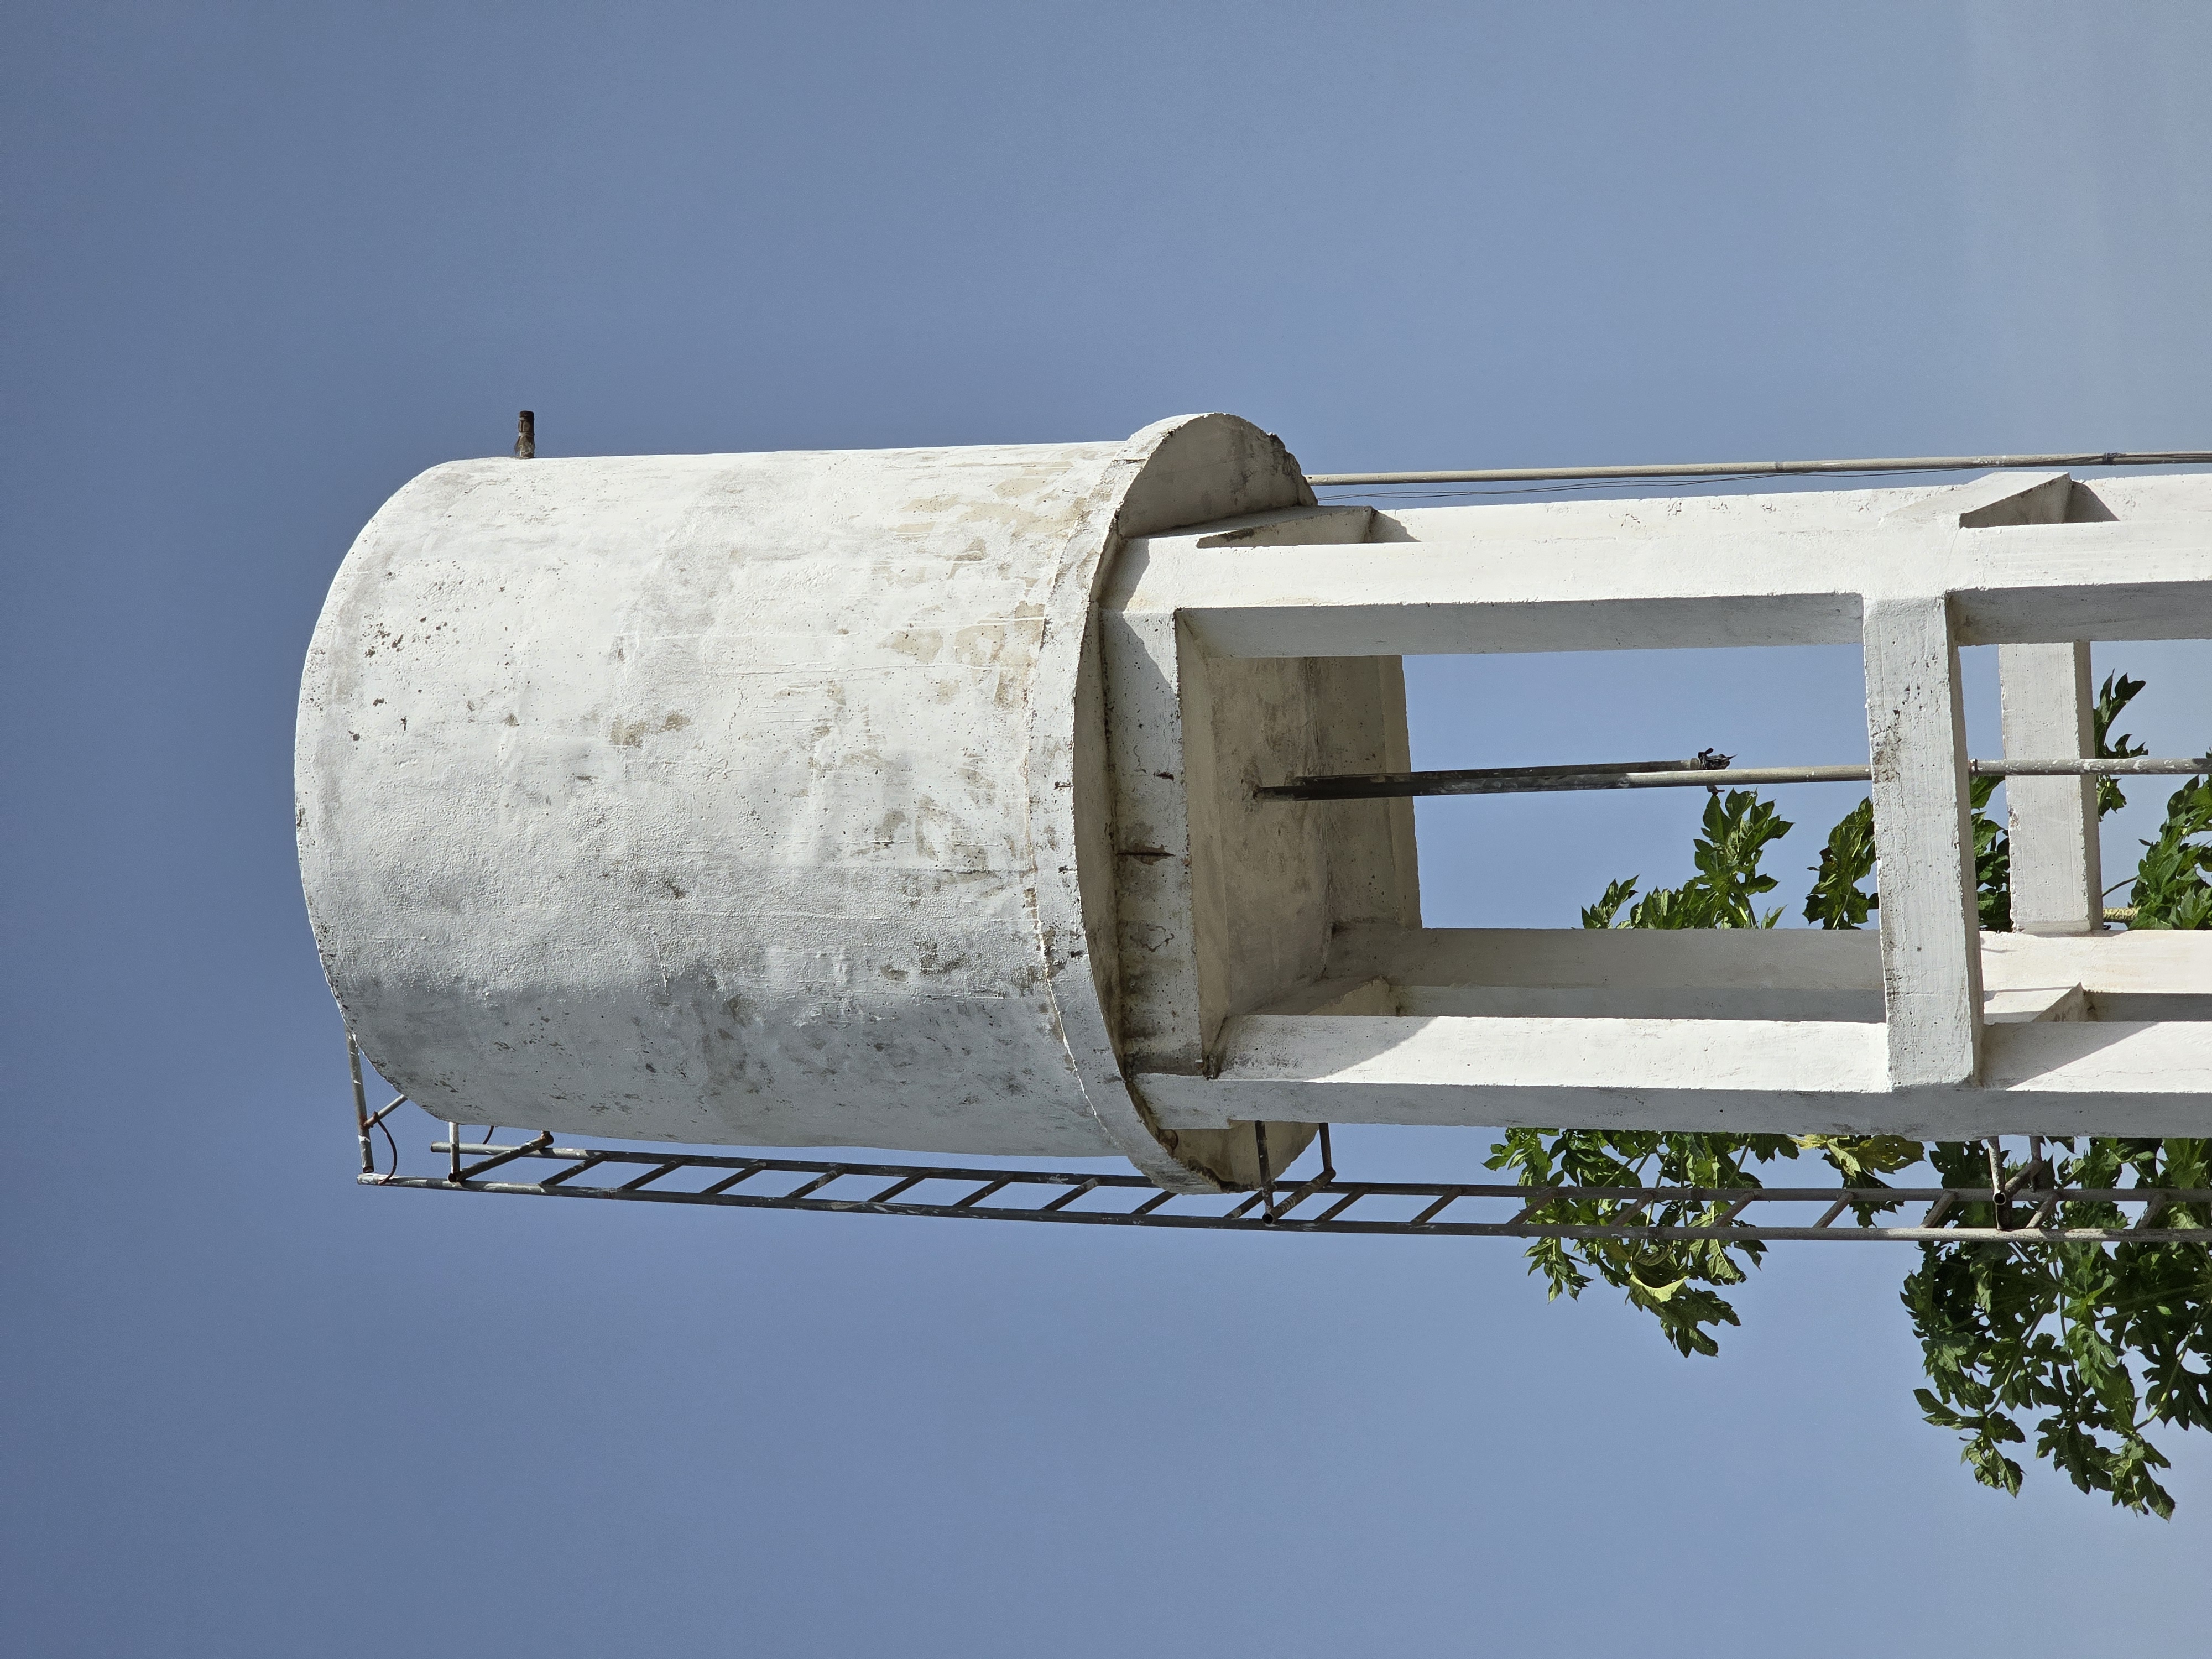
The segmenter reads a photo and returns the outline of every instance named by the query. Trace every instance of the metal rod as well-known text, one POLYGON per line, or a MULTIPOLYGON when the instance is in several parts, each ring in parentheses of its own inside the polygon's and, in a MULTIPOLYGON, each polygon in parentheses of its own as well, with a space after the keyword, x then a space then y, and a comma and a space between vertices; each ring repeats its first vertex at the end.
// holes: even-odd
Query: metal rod
POLYGON ((2008 1201, 2040 1173, 2045 1161, 2037 1149, 2040 1137, 2031 1137, 2031 1161, 2009 1180, 2004 1183, 2003 1194, 2008 1201))
POLYGON ((1446 1191, 1431 1204, 1414 1217, 1412 1224, 1417 1226, 1424 1225, 1464 1194, 1458 1188, 1446 1191))
POLYGON ((1525 1205, 1511 1219, 1514 1224, 1526 1223, 1540 1211, 1548 1207, 1558 1200, 1559 1194, 1553 1188, 1536 1189, 1539 1194, 1525 1205))
POLYGON ((817 1166, 822 1170, 817 1179, 801 1185, 783 1195, 788 1199, 801 1199, 830 1184, 848 1171, 846 1166, 840 1165, 817 1166))
POLYGON ((1651 774, 1696 773, 1701 775, 1725 769, 1731 757, 1709 750, 1696 757, 1620 763, 1304 776, 1280 786, 1261 786, 1255 793, 1263 797, 1310 799, 1375 799, 1415 795, 1509 793, 1547 789, 1622 787, 1611 780, 1651 774))
MULTIPOLYGON (((972 1166, 932 1166, 767 1158, 753 1156, 685 1152, 672 1158, 668 1152, 606 1148, 552 1148, 538 1155, 562 1161, 580 1159, 643 1164, 671 1162, 688 1167, 803 1173, 838 1172, 860 1176, 881 1175, 889 1177, 917 1175, 927 1179, 968 1180, 1000 1172, 972 1166)), ((1139 1174, 1092 1176, 1076 1170, 1031 1170, 1009 1172, 1010 1178, 1028 1183, 1073 1184, 1094 1179, 1103 1185, 1117 1185, 1157 1191, 1154 1182, 1139 1174)), ((515 1150, 511 1145, 464 1144, 464 1152, 487 1154, 515 1150)), ((1414 1187, 1407 1190, 1432 1191, 1433 1188, 1414 1187)))
MULTIPOLYGON (((1966 1203, 1990 1203, 1996 1193, 1990 1188, 1905 1188, 1635 1186, 1534 1186, 1510 1183, 1363 1181, 1330 1183, 1320 1190, 1368 1195, 1432 1198, 1446 1189, 1470 1197, 1551 1203, 1588 1200, 1673 1203, 1732 1201, 1749 1195, 1757 1202, 1826 1203, 1837 1199, 1885 1205, 1949 1197, 1966 1203)), ((997 1170, 973 1166, 921 1166, 773 1158, 699 1152, 462 1143, 464 1153, 491 1155, 522 1150, 550 1162, 573 1163, 583 1160, 641 1165, 899 1177, 911 1176, 971 1183, 980 1177, 997 1177, 997 1184, 1119 1187, 1170 1199, 1146 1176, 1044 1169, 997 1170)), ((2148 1202, 2160 1196, 2177 1204, 2212 1202, 2212 1188, 2065 1188, 2056 1189, 2063 1202, 2148 1202)), ((781 1202, 809 1188, 774 1195, 781 1202)))
POLYGON ((369 1115, 367 1121, 369 1127, 374 1127, 378 1125, 399 1105, 407 1103, 409 1097, 403 1094, 397 1096, 386 1105, 369 1115))
MULTIPOLYGON (((1811 783, 1870 781, 1871 768, 1865 764, 1755 768, 1716 767, 1695 758, 1685 761, 1444 771, 1309 775, 1255 789, 1260 799, 1328 800, 1673 787, 1746 787, 1811 783)), ((2188 775, 2212 771, 2212 757, 2192 757, 2060 758, 1969 760, 1971 776, 2188 775)))
POLYGON ((465 1168, 457 1179, 471 1180, 490 1170, 549 1146, 553 1138, 552 1131, 545 1131, 531 1142, 483 1159, 465 1168))
POLYGON ((1301 1204, 1308 1198, 1334 1181, 1334 1170, 1325 1163, 1323 1169, 1313 1177, 1297 1188, 1277 1206, 1277 1215, 1285 1215, 1301 1204))
POLYGON ((365 1087, 359 1049, 353 1034, 349 1030, 347 1036, 348 1055, 357 1128, 362 1175, 374 1175, 374 1168, 370 1134, 370 1124, 366 1104, 365 1087))
POLYGON ((1042 1206, 1042 1212, 1047 1212, 1056 1211, 1071 1204, 1095 1188, 1097 1182, 1088 1181, 1042 1206))
POLYGON ((2001 469, 2212 464, 2212 451, 2170 451, 2166 452, 2106 452, 1844 459, 1383 472, 1307 475, 1307 483, 1316 487, 1431 483, 1529 482, 1595 479, 1647 479, 1814 475, 1834 473, 1942 471, 2001 469))
POLYGON ((362 1184, 506 1195, 543 1196, 979 1219, 1030 1220, 1067 1224, 1395 1236, 1653 1239, 1665 1241, 1838 1241, 1939 1243, 2186 1243, 2203 1246, 2209 1240, 2203 1229, 2075 1228, 2039 1230, 1983 1228, 1637 1225, 1433 1222, 1417 1227, 1410 1222, 1240 1218, 1259 1201, 1253 1194, 1228 1215, 1153 1213, 1168 1193, 1135 1211, 1017 1210, 826 1199, 796 1201, 776 1196, 665 1190, 483 1182, 456 1186, 432 1177, 361 1177, 362 1184))
POLYGON ((1346 1182, 1318 1176, 1267 1215, 1266 1190, 1247 1194, 1229 1211, 1163 1212, 1174 1194, 1139 1175, 830 1163, 696 1153, 555 1147, 544 1132, 519 1146, 435 1142, 433 1149, 499 1161, 528 1158, 565 1166, 534 1184, 473 1179, 490 1164, 471 1166, 468 1181, 362 1174, 362 1184, 457 1191, 894 1215, 1370 1235, 1744 1242, 1834 1239, 1963 1243, 1997 1239, 2015 1245, 2058 1242, 2212 1243, 2212 1232, 2196 1227, 2157 1228, 2154 1224, 2172 1205, 2212 1206, 2212 1189, 2039 1188, 2036 1209, 2024 1224, 1944 1229, 1932 1224, 1959 1205, 2004 1204, 2033 1176, 2037 1166, 1989 1188, 1533 1187, 1503 1183, 1346 1182), (2067 1203, 2146 1206, 2132 1226, 2051 1227, 2049 1219, 2067 1203), (1832 1225, 1845 1207, 1885 1209, 1929 1200, 1934 1203, 1918 1226, 1832 1225), (1771 1226, 1735 1220, 1750 1204, 1816 1203, 1828 1209, 1813 1225, 1771 1226), (1369 1196, 1419 1198, 1427 1206, 1410 1220, 1346 1219, 1351 1207, 1369 1196), (1599 1223, 1538 1222, 1530 1218, 1551 1204, 1610 1200, 1620 1213, 1599 1223), (1662 1225, 1629 1219, 1662 1205, 1727 1204, 1726 1212, 1702 1223, 1662 1225), (814 1194, 841 1175, 893 1176, 896 1185, 864 1200, 814 1194), (951 1203, 894 1202, 895 1195, 932 1179, 954 1180, 975 1188, 951 1203), (1513 1201, 1510 1219, 1437 1220, 1447 1205, 1462 1200, 1513 1201), (766 1171, 811 1175, 814 1179, 785 1194, 731 1191, 749 1176, 766 1171), (729 1172, 705 1190, 663 1189, 653 1183, 684 1168, 729 1172), (1048 1203, 1032 1198, 986 1208, 983 1200, 1009 1186, 1068 1189, 1048 1203), (644 1170, 622 1184, 589 1185, 575 1179, 601 1163, 644 1170), (1076 1209, 1073 1200, 1089 1193, 1145 1196, 1134 1207, 1076 1209), (1335 1200, 1316 1218, 1296 1219, 1288 1212, 1318 1194, 1335 1200))
POLYGON ((2148 775, 2178 775, 2203 771, 2212 766, 2212 755, 2192 757, 2098 757, 1969 761, 1968 765, 1972 775, 1986 776, 2148 775))
POLYGON ((1321 1215, 1316 1224, 1329 1223, 1368 1194, 1372 1189, 1365 1187, 1355 1187, 1349 1193, 1321 1215))
POLYGON ((553 1188, 589 1170, 605 1160, 603 1154, 589 1153, 582 1155, 580 1161, 571 1167, 554 1173, 538 1183, 542 1188, 553 1188))
POLYGON ((461 1155, 459 1122, 448 1121, 449 1179, 457 1183, 461 1180, 461 1155))

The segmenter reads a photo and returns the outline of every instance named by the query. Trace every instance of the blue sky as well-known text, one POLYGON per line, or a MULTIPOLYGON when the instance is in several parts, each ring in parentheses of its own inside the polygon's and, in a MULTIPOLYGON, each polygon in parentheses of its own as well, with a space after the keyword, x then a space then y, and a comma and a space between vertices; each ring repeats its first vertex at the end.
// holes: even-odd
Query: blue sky
MULTIPOLYGON (((2212 1455, 2179 1443, 2172 1525, 2119 1516, 2038 1468, 2017 1502, 1978 1490, 1911 1402, 1917 1359, 1894 1295, 1911 1252, 1883 1246, 1778 1251, 1716 1362, 1684 1363, 1605 1293, 1549 1308, 1510 1243, 1220 1237, 468 1200, 354 1188, 340 1031, 306 929, 290 845, 290 731, 301 656, 328 580, 360 523, 422 466, 507 447, 516 408, 535 408, 546 454, 1023 441, 1115 437, 1177 411, 1230 409, 1281 434, 1312 471, 2073 448, 2210 447, 2211 15, 2191 5, 2074 7, 1990 5, 279 7, 17 5, 1 50, 7 769, 0 1061, 6 1112, 0 1572, 15 1650, 42 1654, 1333 1652, 1432 1647, 1703 1652, 1748 1630, 1787 1654, 2033 1640, 2091 1651, 2193 1637, 2212 1534, 2212 1455)), ((1815 762, 1863 750, 1850 653, 1415 667, 1419 752, 1545 760, 1721 747, 1815 762)), ((1430 918, 1562 923, 1613 873, 1681 874, 1694 805, 1662 798, 1592 820, 1455 802, 1423 819, 1430 918)), ((2135 728, 2160 753, 2201 751, 2212 685, 2203 647, 2101 651, 2153 680, 2135 728)), ((1473 1171, 1480 1140, 1441 1133, 1360 1138, 1368 1166, 1473 1171)), ((1805 793, 1777 866, 1794 873, 1850 797, 1805 793)))

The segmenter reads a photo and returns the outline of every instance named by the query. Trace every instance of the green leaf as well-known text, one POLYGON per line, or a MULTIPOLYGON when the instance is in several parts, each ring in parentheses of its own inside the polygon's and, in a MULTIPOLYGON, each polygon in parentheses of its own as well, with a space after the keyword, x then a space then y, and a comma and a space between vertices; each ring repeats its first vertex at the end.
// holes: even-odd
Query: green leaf
POLYGON ((1862 890, 1858 884, 1873 875, 1875 865, 1872 804, 1870 799, 1864 799, 1832 829, 1815 871, 1816 878, 1803 906, 1805 919, 1827 929, 1855 929, 1863 925, 1880 902, 1875 893, 1862 890))
MULTIPOLYGON (((1692 845, 1692 860, 1698 872, 1679 888, 1656 890, 1630 908, 1625 925, 1642 928, 1767 927, 1775 925, 1779 911, 1761 915, 1751 901, 1777 887, 1777 879, 1759 869, 1766 846, 1787 835, 1793 824, 1779 817, 1778 807, 1749 791, 1729 791, 1724 797, 1716 789, 1703 812, 1702 834, 1692 845)), ((1619 927, 1620 908, 1636 891, 1636 877, 1611 882, 1597 903, 1582 909, 1584 927, 1619 927)))
MULTIPOLYGON (((2115 743, 2109 738, 2110 729, 2124 708, 2143 690, 2146 683, 2121 674, 2107 676, 2099 692, 2093 714, 2096 756, 2106 758, 2129 758, 2147 753, 2145 746, 2133 744, 2131 734, 2123 734, 2115 743)), ((2098 813, 2100 817, 2126 805, 2126 799, 2115 779, 2108 777, 2098 781, 2098 813)))
POLYGON ((1970 825, 1973 841, 1978 906, 1981 927, 1992 932, 2010 932, 2009 842, 2004 830, 1984 811, 2000 781, 1992 777, 1977 777, 1970 787, 1970 825))
POLYGON ((2156 841, 2141 843, 2147 848, 2129 897, 2135 912, 2128 925, 2132 929, 2212 929, 2212 781, 2192 776, 2168 800, 2166 817, 2156 841))
MULTIPOLYGON (((2016 1246, 1966 1240, 1927 1243, 1899 1293, 1921 1348, 1926 1383, 1914 1396, 1929 1423, 1960 1437, 1962 1459, 1979 1484, 2016 1495, 2024 1469, 2004 1449, 2026 1444, 2033 1419, 2034 1456, 2081 1489, 2136 1513, 2170 1516, 2173 1501, 2156 1476, 2168 1461, 2148 1435, 2154 1427, 2212 1429, 2212 1206, 2174 1205, 2161 1215, 2160 1230, 2204 1234, 2201 1241, 2016 1246)), ((1679 1200, 1640 1207, 1578 1194, 1577 1188, 1662 1185, 1756 1188, 1759 1165, 1814 1152, 1850 1187, 1876 1188, 1924 1158, 1948 1187, 1989 1188, 1991 1157, 1986 1142, 1920 1143, 1893 1136, 1693 1134, 1647 1130, 1513 1129, 1492 1147, 1491 1170, 1511 1170, 1522 1185, 1559 1189, 1537 1214, 1559 1224, 1677 1226, 1717 1220, 1724 1206, 1679 1200)), ((1718 1328, 1740 1322, 1724 1294, 1765 1259, 1759 1242, 1723 1237, 1665 1242, 1629 1231, 1616 1237, 1535 1240, 1526 1255, 1556 1299, 1602 1279, 1655 1320, 1663 1338, 1683 1355, 1717 1355, 1718 1328)), ((1615 880, 1581 916, 1585 927, 1771 927, 1780 913, 1753 903, 1778 884, 1759 868, 1765 848, 1790 830, 1776 808, 1750 792, 1713 793, 1703 811, 1688 881, 1637 898, 1638 878, 1615 880)), ((2212 1188, 2212 1138, 2052 1139, 2034 1171, 2000 1161, 1999 1181, 2024 1182, 2011 1219, 2054 1190, 2212 1188)), ((2165 825, 2147 848, 2132 892, 2139 927, 2212 928, 2212 783, 2193 777, 2168 802, 2165 825)), ((1825 928, 1857 928, 1878 908, 1872 805, 1864 799, 1829 832, 1803 915, 1825 928)), ((1969 804, 1981 925, 1996 931, 2009 926, 2009 845, 2002 827, 1986 813, 1996 781, 1976 779, 1969 804)), ((2100 691, 2095 726, 2100 755, 2143 753, 2109 729, 2143 684, 2117 674, 2100 691)), ((2127 1225, 2120 1206, 2074 1199, 2057 1204, 2051 1220, 2058 1229, 2127 1225)), ((1996 1204, 1956 1206, 1949 1226, 1989 1230, 2000 1220, 1996 1204)), ((1855 1207, 1863 1224, 1898 1206, 1875 1199, 1855 1207)))
POLYGON ((1616 919, 1623 905, 1634 896, 1639 878, 1632 877, 1611 882, 1596 905, 1583 907, 1581 912, 1581 926, 1586 929, 1608 928, 1617 925, 1616 919))

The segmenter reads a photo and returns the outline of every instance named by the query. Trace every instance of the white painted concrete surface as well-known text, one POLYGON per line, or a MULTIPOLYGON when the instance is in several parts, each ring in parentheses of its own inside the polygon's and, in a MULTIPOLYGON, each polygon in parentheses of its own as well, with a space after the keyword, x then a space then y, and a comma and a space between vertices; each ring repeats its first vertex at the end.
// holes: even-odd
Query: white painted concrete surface
POLYGON ((1811 1131, 2212 1133, 2212 935, 2109 933, 2093 920, 2094 842, 2080 785, 2011 789, 2023 933, 1978 934, 1972 902, 1957 648, 2003 645, 2008 752, 2080 753, 2086 641, 2212 635, 2212 479, 2198 474, 2083 485, 2061 474, 1996 475, 1959 487, 1413 510, 1318 507, 1280 443, 1230 416, 1166 421, 1124 443, 962 450, 454 463, 410 483, 369 524, 338 574, 310 651, 298 726, 299 841, 308 903, 334 992, 372 1060, 432 1111, 465 1121, 682 1141, 1068 1156, 1122 1153, 1164 1185, 1191 1190, 1256 1179, 1255 1120, 1279 1169, 1322 1121, 1588 1124, 1811 1131), (1424 930, 1409 802, 1261 799, 1254 787, 1302 774, 1407 768, 1401 653, 1832 641, 1863 644, 1884 926, 1879 933, 1424 930))
POLYGON ((1126 443, 923 452, 469 461, 435 468, 404 489, 368 526, 337 575, 312 644, 300 704, 298 838, 308 904, 331 985, 366 1053, 385 1075, 441 1116, 638 1139, 1059 1155, 1127 1153, 1163 1179, 1196 1180, 1146 1128, 1113 1055, 1115 934, 1091 599, 1108 556, 1127 534, 1311 502, 1282 446, 1233 416, 1164 422, 1126 443))
MULTIPOLYGON (((2094 779, 2022 776, 2006 781, 2013 929, 2054 936, 2092 933, 2102 927, 2103 896, 2094 779)), ((2007 754, 2042 758, 2094 755, 2095 695, 2089 641, 1999 646, 2002 739, 2007 754)))
POLYGON ((2093 870, 2076 783, 2016 790, 2028 921, 2080 951, 2055 957, 2057 940, 1978 932, 1956 652, 1968 643, 2007 647, 2014 753, 2081 754, 2077 668, 2089 640, 2212 636, 2212 477, 2182 474, 2085 486, 2063 474, 1990 475, 1962 486, 1633 501, 1521 504, 1378 513, 1356 552, 1330 535, 1250 562, 1198 531, 1135 542, 1107 584, 1105 606, 1132 630, 1173 625, 1211 661, 1401 654, 1859 642, 1865 653, 1882 927, 1862 934, 1428 932, 1370 925, 1340 932, 1318 983, 1340 994, 1310 1008, 1289 994, 1224 1023, 1203 1075, 1140 1073, 1138 1084, 1170 1127, 1232 1123, 1254 1116, 1382 1122, 1597 1124, 1690 1128, 1864 1129, 1930 1136, 2091 1127, 2130 1133, 2212 1133, 2212 936, 2108 934, 2087 912, 2093 870))
POLYGON ((1963 705, 1948 599, 1941 595, 1870 596, 1864 602, 1863 647, 1890 1082, 1896 1088, 1971 1083, 1978 1071, 1981 1038, 1979 957, 1963 705))

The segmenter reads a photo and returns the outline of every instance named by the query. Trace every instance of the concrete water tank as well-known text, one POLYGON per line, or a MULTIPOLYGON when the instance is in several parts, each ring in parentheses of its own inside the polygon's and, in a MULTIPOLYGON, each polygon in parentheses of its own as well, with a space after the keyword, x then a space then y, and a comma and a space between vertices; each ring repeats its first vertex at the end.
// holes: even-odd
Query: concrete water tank
MULTIPOLYGON (((297 833, 307 901, 330 984, 366 1055, 399 1088, 441 1118, 639 1139, 1032 1155, 1126 1155, 1160 1182, 1187 1189, 1253 1179, 1249 1133, 1162 1128, 1127 1079, 1133 1045, 1150 1068, 1198 1074, 1222 991, 1197 986, 1200 934, 1257 924, 1285 956, 1250 973, 1310 980, 1346 905, 1298 837, 1269 850, 1291 864, 1273 921, 1117 894, 1117 866, 1145 878, 1174 834, 1111 806, 1097 596, 1127 540, 1178 526, 1313 507, 1299 465, 1275 438, 1231 416, 1164 421, 1125 442, 860 453, 468 460, 434 467, 401 489, 364 529, 338 573, 313 635, 299 707, 297 833), (1130 955, 1188 968, 1132 991, 1122 968, 1130 955)), ((1405 765, 1404 708, 1395 661, 1337 675, 1267 666, 1247 677, 1279 753, 1239 764, 1405 765), (1311 739, 1323 705, 1344 739, 1322 757, 1311 739)), ((1350 919, 1413 921, 1410 809, 1401 801, 1357 808, 1382 866, 1350 919)), ((1284 1124, 1275 1155, 1291 1157, 1313 1130, 1284 1124)))

